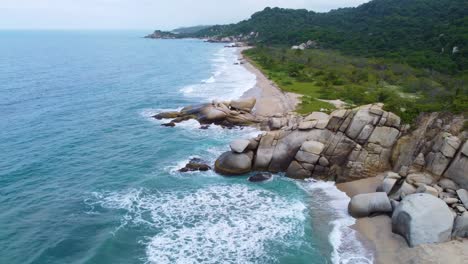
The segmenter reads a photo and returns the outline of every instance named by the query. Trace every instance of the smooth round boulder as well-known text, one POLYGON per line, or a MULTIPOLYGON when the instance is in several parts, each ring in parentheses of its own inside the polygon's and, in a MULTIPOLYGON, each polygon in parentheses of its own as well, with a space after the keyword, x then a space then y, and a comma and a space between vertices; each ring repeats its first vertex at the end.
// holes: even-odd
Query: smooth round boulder
POLYGON ((245 139, 238 139, 231 142, 230 147, 232 151, 238 153, 242 153, 246 150, 250 143, 250 141, 245 139))
POLYGON ((266 181, 272 178, 272 174, 267 172, 261 172, 249 177, 248 180, 248 181, 253 182, 259 182, 266 181))
POLYGON ((430 194, 422 193, 417 193, 406 196, 400 203, 394 211, 392 217, 392 230, 394 233, 399 234, 405 238, 411 248, 412 247, 422 244, 448 242, 451 238, 452 229, 454 220, 453 215, 446 203, 430 194))
POLYGON ((235 153, 230 151, 224 153, 216 160, 215 165, 215 171, 223 175, 231 176, 234 175, 241 175, 250 172, 252 168, 252 158, 253 154, 250 150, 248 153, 235 153))
POLYGON ((350 202, 348 206, 348 211, 350 215, 356 218, 366 217, 372 214, 379 213, 388 213, 392 212, 392 206, 388 197, 385 192, 377 192, 375 193, 359 194, 353 197, 350 202))

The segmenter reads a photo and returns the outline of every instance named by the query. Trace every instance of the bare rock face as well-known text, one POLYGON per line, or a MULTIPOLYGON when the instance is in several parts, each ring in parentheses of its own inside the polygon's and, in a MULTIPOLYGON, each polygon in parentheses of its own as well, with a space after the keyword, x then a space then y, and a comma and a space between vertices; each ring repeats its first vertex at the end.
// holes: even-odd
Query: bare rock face
POLYGON ((463 131, 463 125, 465 118, 461 115, 457 116, 449 113, 431 113, 421 115, 416 122, 415 129, 411 132, 399 138, 393 149, 392 156, 393 170, 398 172, 405 168, 409 168, 409 173, 425 173, 430 175, 436 181, 443 177, 449 178, 462 187, 468 188, 468 175, 466 172, 468 169, 468 145, 466 142, 467 133, 463 131), (466 144, 465 155, 463 150, 466 144))
POLYGON ((429 194, 419 193, 407 196, 401 201, 394 211, 392 217, 392 231, 403 236, 411 247, 421 244, 445 242, 451 240, 452 229, 454 221, 454 217, 448 206, 441 200, 429 194))
POLYGON ((455 182, 459 184, 461 188, 468 189, 468 139, 463 145, 463 146, 459 152, 455 157, 449 167, 445 173, 445 176, 451 179, 455 182))

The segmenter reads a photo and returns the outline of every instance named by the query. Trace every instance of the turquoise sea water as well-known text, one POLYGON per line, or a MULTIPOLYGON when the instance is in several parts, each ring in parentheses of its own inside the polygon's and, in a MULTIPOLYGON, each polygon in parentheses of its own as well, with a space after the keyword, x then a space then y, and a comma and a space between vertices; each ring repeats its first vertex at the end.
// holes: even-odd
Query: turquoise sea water
POLYGON ((140 38, 147 32, 118 32, 2 31, 0 38, 0 263, 299 263, 366 263, 371 257, 355 238, 355 233, 348 226, 354 222, 345 212, 348 198, 329 183, 297 182, 277 175, 268 183, 250 184, 245 176, 231 178, 219 176, 213 172, 181 174, 176 171, 192 157, 199 157, 212 163, 220 153, 227 150, 230 140, 240 137, 252 137, 259 133, 252 128, 225 130, 213 126, 203 131, 195 121, 188 121, 174 128, 160 127, 161 122, 150 118, 157 112, 211 100, 236 98, 255 85, 255 77, 241 66, 232 64, 237 60, 235 50, 197 40, 150 40, 140 38))

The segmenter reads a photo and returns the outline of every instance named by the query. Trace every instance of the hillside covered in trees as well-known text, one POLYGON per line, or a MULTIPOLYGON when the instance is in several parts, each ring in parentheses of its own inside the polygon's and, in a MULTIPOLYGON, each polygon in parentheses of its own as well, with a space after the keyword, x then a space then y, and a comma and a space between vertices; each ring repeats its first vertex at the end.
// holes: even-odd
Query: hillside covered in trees
POLYGON ((318 41, 320 48, 338 50, 345 54, 366 57, 383 57, 420 68, 425 68, 451 74, 456 74, 468 71, 468 1, 464 0, 374 0, 355 8, 346 8, 334 10, 326 13, 317 13, 312 11, 275 8, 268 8, 255 14, 249 19, 236 24, 212 26, 191 34, 197 37, 232 36, 254 32, 259 32, 258 37, 252 40, 255 44, 262 43, 269 45, 293 45, 310 40, 318 41))

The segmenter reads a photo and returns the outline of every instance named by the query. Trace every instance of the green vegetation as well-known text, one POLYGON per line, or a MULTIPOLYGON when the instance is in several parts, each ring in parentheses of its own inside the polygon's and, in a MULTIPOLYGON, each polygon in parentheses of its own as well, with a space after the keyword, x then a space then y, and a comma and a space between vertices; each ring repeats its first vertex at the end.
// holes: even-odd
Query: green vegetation
POLYGON ((316 99, 340 99, 352 105, 359 105, 378 102, 385 103, 385 109, 396 113, 407 122, 411 122, 420 112, 437 111, 450 111, 455 113, 466 112, 468 108, 468 92, 467 88, 468 76, 450 76, 429 70, 419 69, 382 59, 366 59, 343 55, 335 51, 317 50, 294 50, 278 47, 268 47, 260 45, 259 47, 245 51, 244 54, 254 61, 270 79, 276 82, 283 90, 298 93, 304 95, 299 112, 306 113, 324 108, 332 109, 331 105, 316 99))
POLYGON ((463 72, 468 70, 468 1, 464 0, 374 0, 355 8, 345 8, 331 11, 327 13, 317 13, 305 10, 296 10, 276 8, 268 8, 255 14, 249 19, 236 24, 212 26, 199 31, 193 34, 198 37, 213 36, 235 36, 252 32, 258 32, 259 36, 251 41, 255 44, 262 43, 268 45, 294 45, 311 40, 316 40, 321 48, 341 51, 345 54, 369 58, 376 57, 385 58, 419 68, 425 68, 451 74, 463 72))
POLYGON ((192 34, 196 33, 200 31, 208 28, 212 26, 202 25, 198 25, 200 26, 183 27, 177 28, 171 31, 172 33, 177 34, 192 34))

